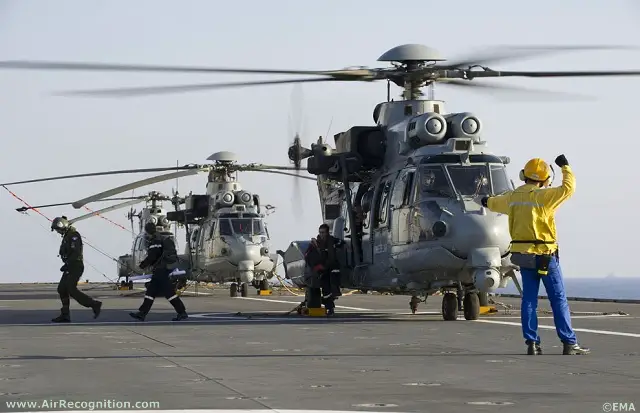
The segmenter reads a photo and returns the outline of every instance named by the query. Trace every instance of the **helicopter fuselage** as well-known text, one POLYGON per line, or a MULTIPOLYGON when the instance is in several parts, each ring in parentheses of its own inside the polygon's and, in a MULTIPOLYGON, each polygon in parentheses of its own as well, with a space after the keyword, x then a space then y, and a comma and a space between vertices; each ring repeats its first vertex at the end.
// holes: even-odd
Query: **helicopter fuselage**
POLYGON ((220 213, 215 217, 206 219, 192 236, 192 244, 195 280, 207 282, 222 282, 239 281, 243 283, 252 283, 272 278, 274 263, 270 255, 269 236, 262 217, 255 213, 220 213))
MULTIPOLYGON (((399 293, 430 293, 451 288, 489 292, 506 287, 515 267, 510 260, 510 239, 507 216, 489 211, 481 205, 480 198, 513 190, 513 184, 507 177, 508 158, 493 155, 479 138, 480 121, 471 114, 440 115, 443 101, 405 101, 386 103, 378 113, 379 118, 398 119, 398 110, 404 110, 400 120, 386 127, 384 120, 378 122, 378 130, 356 134, 350 131, 336 136, 337 158, 346 144, 339 139, 351 139, 350 152, 365 145, 370 155, 378 144, 369 142, 383 136, 386 143, 384 156, 378 156, 378 165, 368 175, 349 172, 351 176, 339 188, 334 187, 340 176, 334 172, 332 189, 325 183, 327 175, 317 174, 325 222, 333 226, 332 236, 348 241, 340 252, 342 287, 399 293), (469 119, 477 125, 476 133, 464 133, 469 130, 469 119), (356 215, 362 216, 362 229, 357 228, 356 215), (435 118, 442 120, 443 125, 428 124, 435 118)), ((313 276, 305 264, 303 255, 308 245, 308 241, 294 241, 284 254, 286 276, 298 287, 309 286, 313 276)), ((311 174, 322 161, 311 161, 311 174)), ((346 167, 336 162, 332 171, 346 167)))

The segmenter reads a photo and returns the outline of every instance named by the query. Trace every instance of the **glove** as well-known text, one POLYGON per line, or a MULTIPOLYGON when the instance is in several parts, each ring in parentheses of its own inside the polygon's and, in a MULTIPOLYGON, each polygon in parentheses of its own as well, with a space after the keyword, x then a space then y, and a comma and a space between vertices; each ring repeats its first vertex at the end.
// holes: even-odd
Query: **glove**
POLYGON ((569 165, 568 161, 564 154, 560 155, 555 159, 556 166, 557 164, 560 168, 561 167, 569 165))
POLYGON ((482 206, 487 207, 488 207, 488 201, 489 197, 483 197, 481 200, 481 202, 482 206))
POLYGON ((67 270, 67 266, 65 263, 60 269, 61 272, 65 272, 67 270))

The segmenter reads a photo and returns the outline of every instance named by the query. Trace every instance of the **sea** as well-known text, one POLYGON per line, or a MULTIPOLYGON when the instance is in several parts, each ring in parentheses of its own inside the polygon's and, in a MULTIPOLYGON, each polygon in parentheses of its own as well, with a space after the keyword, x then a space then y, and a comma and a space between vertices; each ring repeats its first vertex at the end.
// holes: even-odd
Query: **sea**
MULTIPOLYGON (((569 297, 613 299, 640 300, 640 276, 636 277, 625 277, 608 276, 600 278, 564 278, 564 282, 567 296, 569 297)), ((510 281, 508 287, 497 292, 500 294, 518 294, 518 291, 513 282, 510 281)), ((548 296, 541 281, 539 293, 540 296, 548 296)), ((276 279, 271 279, 274 284, 278 283, 276 279)))
MULTIPOLYGON (((623 299, 640 300, 640 277, 622 277, 609 276, 601 278, 564 278, 564 283, 567 297, 611 299, 623 299)), ((500 291, 500 293, 507 294, 518 294, 518 291, 513 282, 510 280, 508 287, 500 291)), ((540 284, 539 296, 543 296, 547 295, 542 282, 540 284)))

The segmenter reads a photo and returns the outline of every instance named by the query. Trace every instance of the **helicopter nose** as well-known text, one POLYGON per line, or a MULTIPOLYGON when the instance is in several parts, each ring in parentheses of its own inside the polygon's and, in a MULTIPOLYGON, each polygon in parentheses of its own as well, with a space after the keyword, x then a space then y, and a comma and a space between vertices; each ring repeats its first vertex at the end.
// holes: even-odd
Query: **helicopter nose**
POLYGON ((236 250, 232 251, 234 252, 233 257, 234 261, 238 262, 243 261, 248 261, 259 262, 261 258, 261 247, 258 245, 245 245, 241 246, 238 246, 236 250))
POLYGON ((508 228, 508 217, 505 215, 500 215, 490 212, 486 214, 466 214, 456 217, 452 226, 452 231, 455 239, 454 244, 455 249, 467 256, 472 250, 483 247, 498 247, 502 256, 508 251, 511 239, 508 228))

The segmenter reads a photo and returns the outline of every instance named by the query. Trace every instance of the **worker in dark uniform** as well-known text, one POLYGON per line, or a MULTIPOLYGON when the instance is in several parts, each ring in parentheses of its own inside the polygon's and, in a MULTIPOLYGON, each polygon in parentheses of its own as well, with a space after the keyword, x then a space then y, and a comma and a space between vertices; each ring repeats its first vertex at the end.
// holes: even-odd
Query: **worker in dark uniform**
POLYGON ((51 230, 59 233, 63 237, 59 251, 59 255, 63 262, 63 266, 59 269, 63 273, 57 289, 62 305, 61 314, 50 321, 57 323, 70 322, 70 298, 76 300, 80 305, 93 310, 95 319, 99 316, 101 310, 102 302, 95 300, 82 292, 76 287, 84 271, 83 254, 83 244, 81 236, 77 230, 71 225, 65 216, 57 217, 52 221, 51 230))
POLYGON ((147 256, 140 264, 141 269, 152 268, 152 277, 147 287, 143 303, 140 307, 138 312, 131 312, 130 316, 140 321, 144 321, 151 308, 156 297, 163 295, 172 305, 178 314, 172 321, 180 321, 188 318, 185 306, 181 299, 176 293, 175 286, 171 281, 169 275, 171 271, 170 267, 178 261, 175 245, 170 237, 164 237, 157 233, 155 224, 148 222, 144 228, 147 235, 147 256))
POLYGON ((321 284, 322 303, 327 311, 327 315, 333 315, 335 311, 335 299, 341 295, 339 278, 340 274, 332 274, 333 270, 339 269, 339 265, 336 249, 343 246, 345 242, 330 235, 329 234, 329 226, 323 223, 319 228, 319 232, 317 238, 312 239, 310 244, 305 253, 305 259, 307 263, 320 278, 321 284))
POLYGON ((579 345, 571 323, 569 306, 564 287, 559 260, 555 220, 554 216, 556 209, 574 193, 576 181, 565 155, 559 155, 554 161, 562 170, 563 175, 562 186, 550 188, 551 172, 546 162, 538 158, 531 159, 520 172, 520 178, 526 184, 504 194, 493 197, 484 197, 481 201, 482 205, 495 212, 508 215, 511 239, 511 261, 520 267, 522 282, 522 301, 521 316, 522 328, 529 355, 542 354, 538 332, 537 307, 540 280, 544 284, 552 309, 557 334, 563 344, 563 355, 589 354, 590 350, 579 345))

